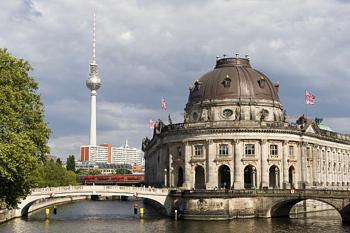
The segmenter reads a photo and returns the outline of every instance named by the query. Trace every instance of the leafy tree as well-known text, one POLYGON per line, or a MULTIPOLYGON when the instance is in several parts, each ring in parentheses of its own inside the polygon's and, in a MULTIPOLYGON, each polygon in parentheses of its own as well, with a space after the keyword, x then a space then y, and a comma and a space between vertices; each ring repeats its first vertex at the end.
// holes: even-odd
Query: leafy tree
POLYGON ((129 169, 121 168, 120 169, 116 169, 115 172, 115 174, 132 174, 132 173, 129 169))
POLYGON ((103 173, 99 170, 91 170, 79 169, 78 171, 77 169, 77 174, 80 175, 100 175, 103 173))
POLYGON ((56 162, 53 160, 48 160, 42 165, 37 167, 36 171, 35 172, 36 176, 34 182, 38 185, 35 187, 52 187, 59 186, 76 185, 77 183, 77 176, 74 172, 70 171, 67 171, 61 164, 56 162))
POLYGON ((63 164, 60 158, 57 158, 56 160, 56 164, 60 166, 64 165, 63 164))
POLYGON ((75 172, 75 156, 73 155, 69 155, 68 159, 67 157, 66 168, 67 170, 75 172))
POLYGON ((8 207, 16 207, 19 198, 24 197, 29 193, 31 187, 36 186, 33 182, 37 166, 40 165, 40 161, 44 161, 45 156, 49 151, 47 144, 50 132, 50 130, 44 120, 44 112, 43 107, 38 90, 38 83, 28 74, 32 69, 28 62, 14 57, 8 53, 6 49, 0 49, 0 149, 0 200, 4 201, 8 207))

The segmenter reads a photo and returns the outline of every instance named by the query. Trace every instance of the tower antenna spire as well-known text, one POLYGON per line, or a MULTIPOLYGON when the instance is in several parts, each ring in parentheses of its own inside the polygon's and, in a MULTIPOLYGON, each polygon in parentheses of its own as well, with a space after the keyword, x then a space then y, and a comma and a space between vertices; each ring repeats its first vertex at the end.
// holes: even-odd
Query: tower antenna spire
POLYGON ((94 10, 93 17, 93 33, 92 48, 92 64, 96 64, 96 14, 94 10))

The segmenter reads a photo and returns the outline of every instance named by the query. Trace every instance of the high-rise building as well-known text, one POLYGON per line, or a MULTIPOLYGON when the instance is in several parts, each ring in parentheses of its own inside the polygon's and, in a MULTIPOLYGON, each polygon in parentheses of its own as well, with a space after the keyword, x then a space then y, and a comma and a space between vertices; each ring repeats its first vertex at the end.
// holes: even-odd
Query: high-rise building
POLYGON ((144 165, 144 160, 142 151, 136 148, 130 148, 127 141, 124 146, 118 147, 112 147, 111 144, 101 144, 98 146, 85 145, 80 147, 80 161, 88 161, 99 162, 110 163, 123 164, 127 164, 134 165, 132 164, 144 165))
POLYGON ((111 150, 112 148, 110 144, 102 144, 98 146, 93 146, 89 145, 83 146, 80 147, 80 161, 91 161, 98 162, 111 163, 111 150))
POLYGON ((121 164, 138 164, 142 165, 144 164, 143 153, 142 151, 136 148, 130 148, 128 144, 128 143, 127 139, 123 147, 112 147, 112 163, 121 164))
POLYGON ((95 147, 96 147, 96 99, 97 91, 100 87, 101 85, 101 81, 98 74, 98 67, 96 61, 96 19, 95 14, 94 12, 93 29, 93 33, 92 54, 92 60, 90 64, 90 67, 89 78, 86 82, 86 86, 90 89, 91 93, 91 106, 90 125, 90 146, 95 147))

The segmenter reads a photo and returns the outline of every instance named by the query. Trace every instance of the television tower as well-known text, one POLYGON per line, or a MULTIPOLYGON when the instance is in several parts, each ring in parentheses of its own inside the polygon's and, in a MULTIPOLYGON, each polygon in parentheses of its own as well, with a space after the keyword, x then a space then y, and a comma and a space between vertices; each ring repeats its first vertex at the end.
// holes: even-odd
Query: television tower
POLYGON ((96 146, 96 99, 97 91, 100 87, 101 85, 101 81, 98 74, 98 67, 96 61, 96 16, 94 12, 93 19, 93 31, 92 52, 92 60, 89 67, 89 77, 86 81, 86 85, 89 89, 91 92, 91 106, 90 125, 90 146, 96 146))

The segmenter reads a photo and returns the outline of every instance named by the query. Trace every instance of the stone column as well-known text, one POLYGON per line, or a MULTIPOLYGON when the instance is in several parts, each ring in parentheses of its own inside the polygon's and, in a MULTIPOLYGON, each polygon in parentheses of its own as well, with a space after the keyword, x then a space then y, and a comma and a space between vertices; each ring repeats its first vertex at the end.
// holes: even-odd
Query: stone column
POLYGON ((243 176, 242 171, 243 171, 241 159, 242 159, 242 153, 240 149, 241 145, 239 140, 237 139, 235 140, 234 141, 234 189, 244 189, 243 184, 242 179, 243 181, 243 176))
POLYGON ((329 160, 328 156, 329 154, 328 152, 329 148, 327 147, 325 147, 325 154, 326 160, 325 175, 325 186, 328 186, 330 181, 329 178, 329 160))
POLYGON ((261 145, 261 157, 260 155, 261 165, 260 171, 261 177, 261 183, 260 188, 267 187, 268 187, 268 175, 269 175, 267 159, 268 159, 268 153, 269 153, 267 145, 267 141, 266 139, 262 139, 260 143, 261 145))
POLYGON ((218 171, 214 171, 214 162, 216 155, 216 150, 215 145, 213 142, 213 140, 207 140, 207 146, 206 165, 206 178, 207 184, 206 182, 206 187, 210 189, 210 188, 214 188, 216 185, 218 188, 218 171))
POLYGON ((306 188, 307 178, 307 159, 306 148, 307 144, 303 142, 300 145, 300 150, 301 168, 301 188, 306 188))
POLYGON ((174 162, 173 164, 173 156, 170 145, 169 146, 169 150, 168 148, 169 154, 169 162, 168 166, 169 174, 169 187, 171 187, 175 186, 174 183, 174 178, 173 180, 174 176, 173 171, 174 171, 173 166, 174 162))
POLYGON ((318 181, 318 163, 319 159, 318 148, 317 150, 318 146, 316 145, 315 144, 312 148, 312 157, 313 161, 312 166, 312 185, 314 186, 318 186, 319 182, 318 181))
POLYGON ((190 142, 185 142, 185 155, 184 160, 185 164, 184 173, 184 182, 183 186, 188 189, 189 189, 195 186, 192 183, 192 175, 190 162, 192 154, 191 147, 189 143, 190 142))
POLYGON ((289 154, 288 141, 284 141, 283 144, 283 168, 282 166, 283 172, 283 182, 282 186, 285 190, 286 189, 290 188, 290 186, 288 178, 289 178, 288 175, 288 158, 289 154))
POLYGON ((252 182, 253 180, 252 184, 252 188, 255 189, 256 187, 256 176, 257 172, 255 167, 253 167, 252 170, 252 182))

